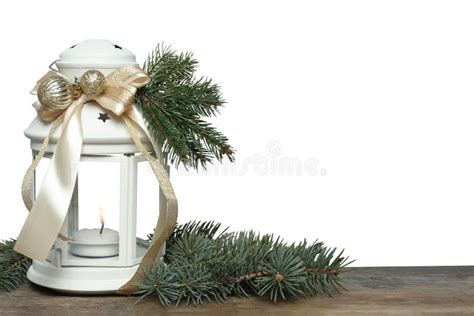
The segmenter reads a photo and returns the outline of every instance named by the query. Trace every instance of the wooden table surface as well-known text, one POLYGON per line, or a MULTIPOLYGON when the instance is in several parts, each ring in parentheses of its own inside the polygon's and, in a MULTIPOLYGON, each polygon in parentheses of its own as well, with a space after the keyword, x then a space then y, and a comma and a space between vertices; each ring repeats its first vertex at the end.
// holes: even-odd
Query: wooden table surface
POLYGON ((242 299, 234 297, 229 298, 225 304, 205 304, 201 306, 187 306, 163 308, 156 298, 147 298, 135 306, 136 297, 107 296, 75 296, 62 294, 26 283, 17 290, 10 293, 0 292, 0 315, 22 314, 43 315, 193 315, 393 315, 474 315, 474 266, 467 267, 401 267, 379 268, 355 268, 344 275, 349 284, 350 290, 332 298, 324 297, 297 299, 275 304, 265 299, 259 298, 242 299))

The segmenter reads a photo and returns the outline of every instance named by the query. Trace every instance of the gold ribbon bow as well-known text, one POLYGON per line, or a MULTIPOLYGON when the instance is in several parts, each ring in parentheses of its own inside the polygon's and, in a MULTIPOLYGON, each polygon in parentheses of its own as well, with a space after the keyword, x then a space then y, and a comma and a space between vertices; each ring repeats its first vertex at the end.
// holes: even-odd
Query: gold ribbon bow
POLYGON ((145 271, 154 264, 162 247, 174 228, 177 218, 177 200, 168 175, 163 164, 160 148, 151 136, 140 113, 133 104, 136 91, 148 83, 149 77, 137 66, 129 66, 116 70, 105 77, 97 70, 90 70, 83 75, 80 84, 70 82, 68 78, 56 72, 50 71, 38 81, 32 93, 37 95, 41 89, 46 90, 39 97, 40 102, 34 103, 38 114, 44 121, 53 122, 50 130, 33 162, 26 172, 22 186, 22 194, 25 205, 30 212, 16 242, 14 250, 38 261, 44 261, 57 237, 67 240, 66 236, 58 235, 67 213, 75 185, 82 148, 82 133, 81 110, 86 102, 94 101, 107 110, 122 118, 129 130, 135 145, 147 160, 155 173, 165 200, 160 206, 160 212, 153 239, 136 273, 129 282, 120 289, 119 293, 130 294, 136 290, 136 283, 143 280, 145 271), (34 171, 48 148, 49 138, 61 124, 62 131, 48 169, 34 204, 31 198, 31 185, 34 171), (137 126, 143 130, 152 144, 156 158, 151 155, 139 139, 136 128, 137 126), (50 102, 52 93, 59 93, 54 102, 50 102), (82 82, 86 79, 90 74, 93 80, 89 82, 82 82))

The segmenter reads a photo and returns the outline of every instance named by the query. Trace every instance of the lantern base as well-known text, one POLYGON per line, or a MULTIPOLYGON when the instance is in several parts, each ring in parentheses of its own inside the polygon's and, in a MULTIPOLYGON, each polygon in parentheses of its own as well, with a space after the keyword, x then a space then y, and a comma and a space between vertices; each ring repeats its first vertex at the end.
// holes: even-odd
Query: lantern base
POLYGON ((138 269, 138 265, 130 267, 58 267, 48 262, 43 262, 33 261, 27 273, 27 279, 33 283, 55 290, 68 293, 89 294, 104 294, 113 293, 128 281, 129 281, 138 269))

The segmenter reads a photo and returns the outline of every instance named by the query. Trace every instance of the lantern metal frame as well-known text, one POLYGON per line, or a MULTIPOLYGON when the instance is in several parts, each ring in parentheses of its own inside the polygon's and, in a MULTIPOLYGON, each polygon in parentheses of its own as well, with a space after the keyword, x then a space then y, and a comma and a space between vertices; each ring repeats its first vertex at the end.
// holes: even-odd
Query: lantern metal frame
MULTIPOLYGON (((45 262, 34 261, 27 273, 28 279, 34 283, 60 291, 79 293, 108 293, 116 291, 134 275, 148 246, 148 241, 136 237, 138 180, 138 163, 145 163, 145 158, 140 154, 131 137, 128 129, 121 118, 102 108, 94 102, 86 102, 81 111, 83 135, 81 162, 120 163, 119 246, 119 253, 117 257, 89 258, 75 256, 70 253, 70 243, 57 238, 45 262), (107 112, 109 120, 103 122, 97 119, 97 114, 107 112)), ((62 53, 56 63, 59 71, 71 79, 80 78, 85 71, 95 69, 106 75, 121 67, 137 64, 133 53, 107 40, 88 40, 71 47, 62 53)), ((33 156, 38 153, 46 136, 50 141, 44 157, 51 158, 61 134, 59 128, 50 136, 51 124, 36 117, 24 133, 29 138, 33 156)), ((76 184, 66 218, 60 232, 71 238, 73 232, 78 230, 79 217, 81 212, 78 197, 78 180, 76 184)), ((137 130, 138 137, 149 152, 154 151, 147 136, 142 130, 137 130)), ((36 174, 33 182, 32 195, 34 200, 36 185, 36 174)), ((164 194, 159 190, 159 204, 164 203, 164 194)), ((164 246, 161 255, 166 250, 164 246)))

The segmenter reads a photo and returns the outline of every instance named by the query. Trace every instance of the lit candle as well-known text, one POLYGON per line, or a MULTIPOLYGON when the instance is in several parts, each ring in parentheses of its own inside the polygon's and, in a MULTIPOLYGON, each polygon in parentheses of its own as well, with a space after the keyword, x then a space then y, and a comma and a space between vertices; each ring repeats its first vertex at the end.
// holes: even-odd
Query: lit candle
POLYGON ((108 228, 104 228, 105 221, 104 218, 103 209, 101 208, 99 213, 101 225, 101 228, 86 229, 82 229, 74 233, 72 241, 70 242, 71 248, 71 253, 78 256, 87 257, 105 257, 116 256, 119 252, 119 235, 117 231, 108 228))

